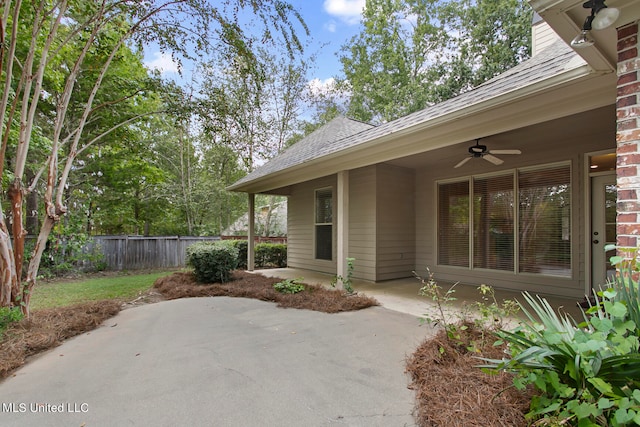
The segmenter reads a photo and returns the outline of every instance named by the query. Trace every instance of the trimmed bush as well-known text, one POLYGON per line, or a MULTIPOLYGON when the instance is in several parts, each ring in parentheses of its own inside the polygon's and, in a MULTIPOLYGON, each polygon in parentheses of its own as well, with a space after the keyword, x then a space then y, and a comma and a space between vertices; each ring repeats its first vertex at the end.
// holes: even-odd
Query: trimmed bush
POLYGON ((287 244, 280 244, 260 243, 255 246, 256 267, 274 267, 279 268, 286 267, 287 263, 287 244))
POLYGON ((194 269, 194 273, 198 282, 205 283, 224 283, 230 281, 232 270, 236 269, 238 264, 238 248, 232 243, 225 240, 220 242, 199 242, 192 245, 187 248, 187 261, 194 269))
POLYGON ((228 242, 230 242, 234 247, 238 249, 238 263, 237 268, 242 269, 246 269, 247 265, 248 241, 246 240, 232 240, 228 242))

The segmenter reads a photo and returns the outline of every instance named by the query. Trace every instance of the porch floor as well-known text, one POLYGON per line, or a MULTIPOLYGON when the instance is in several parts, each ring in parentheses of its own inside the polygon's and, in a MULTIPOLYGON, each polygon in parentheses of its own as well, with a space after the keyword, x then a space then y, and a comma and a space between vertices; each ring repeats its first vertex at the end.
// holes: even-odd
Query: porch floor
MULTIPOLYGON (((357 279, 352 279, 354 290, 375 298, 384 308, 409 314, 418 317, 435 316, 435 305, 428 297, 420 296, 419 291, 422 285, 416 278, 406 278, 379 282, 374 282, 357 279)), ((306 270, 291 268, 277 268, 273 269, 254 270, 254 273, 261 274, 268 277, 276 277, 284 279, 303 278, 305 283, 329 286, 333 275, 306 270)), ((579 323, 583 318, 578 303, 575 299, 545 295, 541 295, 551 304, 554 309, 570 314, 579 323)), ((462 304, 480 301, 481 296, 475 285, 456 284, 454 298, 455 296, 454 308, 461 308, 462 304)), ((510 299, 516 299, 521 302, 525 302, 521 293, 502 289, 495 289, 496 297, 499 302, 510 299)), ((445 292, 451 284, 439 283, 445 292)))

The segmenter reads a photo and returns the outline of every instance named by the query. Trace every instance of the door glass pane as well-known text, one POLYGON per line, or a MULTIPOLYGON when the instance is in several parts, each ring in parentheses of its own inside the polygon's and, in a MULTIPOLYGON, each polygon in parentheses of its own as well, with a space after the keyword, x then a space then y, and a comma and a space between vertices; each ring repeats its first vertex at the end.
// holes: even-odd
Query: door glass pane
POLYGON ((469 267, 469 261, 469 181, 455 183, 439 184, 438 195, 438 263, 442 265, 469 267))
POLYGON ((564 166, 542 170, 519 172, 518 176, 519 188, 519 268, 521 272, 545 274, 567 277, 571 277, 571 199, 570 166, 564 166))
POLYGON ((473 258, 474 268, 481 268, 514 271, 514 193, 513 186, 514 176, 510 175, 485 178, 474 178, 474 206, 473 239, 474 245, 473 258))

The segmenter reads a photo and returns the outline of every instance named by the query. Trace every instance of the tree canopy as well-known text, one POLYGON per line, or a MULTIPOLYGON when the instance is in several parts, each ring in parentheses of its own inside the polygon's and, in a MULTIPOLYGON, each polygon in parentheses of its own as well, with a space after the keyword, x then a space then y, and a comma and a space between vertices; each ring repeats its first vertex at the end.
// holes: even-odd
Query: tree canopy
POLYGON ((386 122, 450 98, 470 89, 523 61, 530 55, 530 46, 532 11, 525 0, 367 0, 362 19, 362 30, 341 48, 340 55, 344 76, 339 81, 339 88, 350 95, 347 113, 351 117, 373 123, 386 122))

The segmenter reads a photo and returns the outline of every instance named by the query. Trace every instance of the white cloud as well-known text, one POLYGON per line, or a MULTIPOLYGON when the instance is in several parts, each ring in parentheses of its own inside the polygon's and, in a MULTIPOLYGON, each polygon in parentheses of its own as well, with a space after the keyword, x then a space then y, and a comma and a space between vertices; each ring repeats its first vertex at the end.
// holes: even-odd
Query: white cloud
POLYGON ((154 52, 152 59, 146 61, 145 64, 149 69, 154 70, 158 70, 162 73, 179 73, 178 64, 172 59, 170 55, 159 52, 154 52))
POLYGON ((319 78, 314 78, 308 82, 308 87, 311 94, 315 96, 319 94, 325 93, 331 90, 335 87, 335 78, 330 78, 323 80, 317 79, 319 78))
POLYGON ((327 13, 331 15, 336 16, 350 24, 355 24, 359 23, 363 10, 365 6, 366 0, 324 0, 324 8, 327 13))

